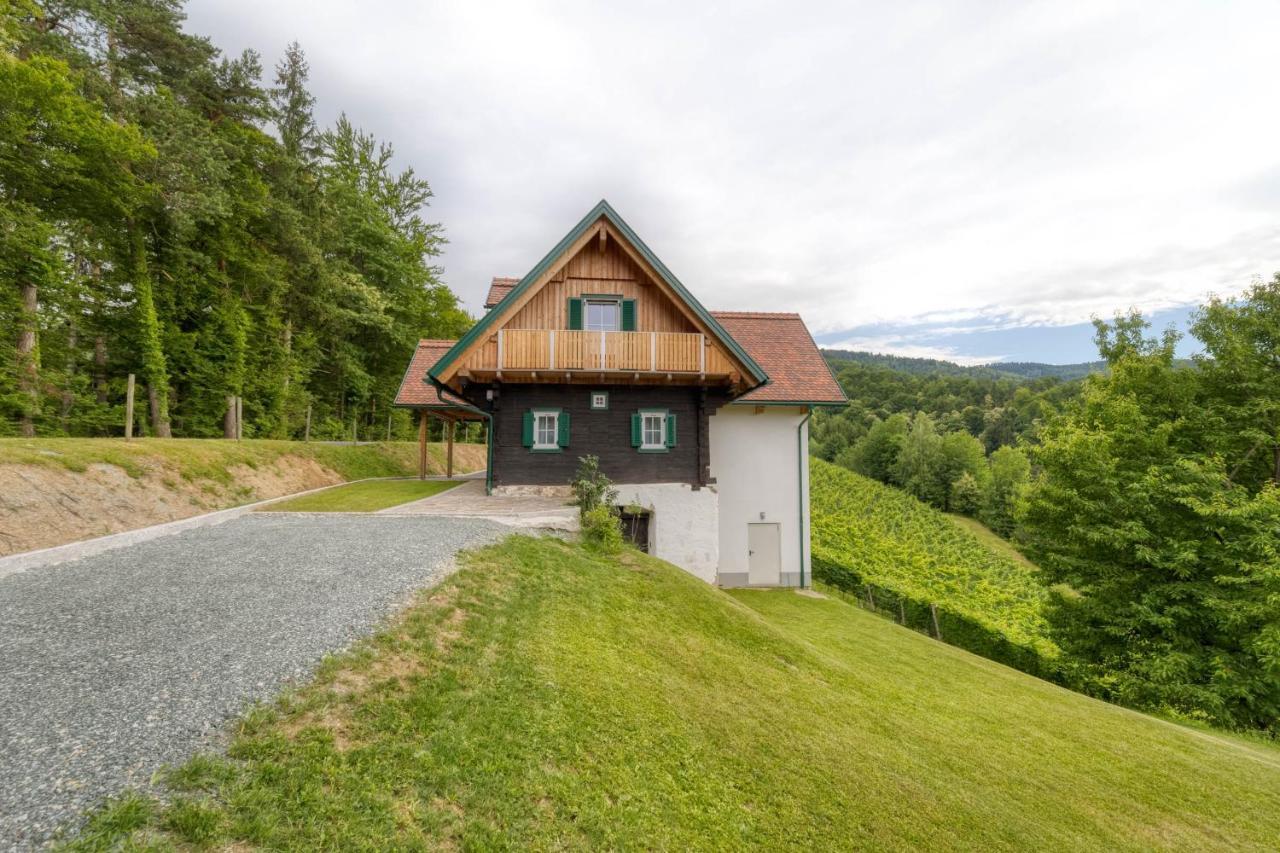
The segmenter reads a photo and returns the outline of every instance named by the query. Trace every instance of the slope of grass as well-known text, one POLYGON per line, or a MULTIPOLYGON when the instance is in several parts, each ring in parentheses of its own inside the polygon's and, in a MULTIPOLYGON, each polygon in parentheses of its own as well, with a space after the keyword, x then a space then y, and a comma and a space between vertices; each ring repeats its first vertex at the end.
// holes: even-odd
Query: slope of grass
MULTIPOLYGON (((357 445, 267 440, 177 439, 139 439, 127 442, 117 438, 0 438, 0 464, 35 464, 83 472, 93 463, 117 465, 135 478, 160 465, 173 470, 185 480, 227 483, 233 478, 229 470, 239 465, 255 468, 268 465, 285 456, 313 459, 348 480, 376 477, 408 476, 417 473, 417 445, 408 441, 357 445)), ((459 468, 463 472, 484 467, 483 445, 457 445, 459 468)), ((443 446, 434 443, 428 447, 430 473, 444 473, 443 446)))
POLYGON ((932 603, 953 628, 942 637, 985 654, 1004 642, 1012 649, 999 658, 1012 663, 1022 648, 1028 661, 1054 659, 1058 651, 1049 639, 1043 611, 1047 593, 1037 568, 1008 547, 996 547, 910 495, 819 459, 811 460, 812 551, 815 577, 863 597, 867 587, 881 594, 881 606, 889 596, 898 599, 887 610, 893 616, 913 605, 919 621, 932 603))
POLYGON ((990 550, 1026 567, 1033 572, 1038 574, 1038 568, 1011 543, 989 528, 979 520, 958 514, 947 514, 948 519, 962 529, 970 533, 980 542, 990 550))
POLYGON ((726 594, 658 560, 632 552, 606 559, 560 541, 514 537, 465 558, 462 572, 426 594, 380 636, 323 665, 315 683, 244 720, 226 758, 201 757, 171 775, 168 802, 131 796, 96 816, 74 846, 96 850, 125 842, 162 847, 191 844, 228 849, 717 849, 792 847, 796 849, 1271 849, 1280 832, 1280 759, 1274 750, 1203 735, 1077 695, 916 634, 836 600, 820 600, 783 591, 726 594))
POLYGON ((432 496, 459 485, 460 481, 375 480, 348 484, 264 506, 260 511, 277 512, 371 512, 432 496))

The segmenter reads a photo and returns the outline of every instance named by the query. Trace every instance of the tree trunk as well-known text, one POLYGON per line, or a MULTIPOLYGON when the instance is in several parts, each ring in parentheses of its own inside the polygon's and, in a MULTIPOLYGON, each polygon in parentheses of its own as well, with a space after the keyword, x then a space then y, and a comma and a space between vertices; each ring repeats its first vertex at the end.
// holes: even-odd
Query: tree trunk
POLYGON ((107 366, 107 351, 105 337, 100 334, 95 337, 94 346, 94 358, 96 401, 100 404, 107 404, 109 400, 107 366))
POLYGON ((171 437, 168 407, 168 389, 169 383, 159 324, 147 262, 144 238, 141 229, 136 224, 132 227, 134 287, 136 296, 144 375, 148 389, 153 435, 164 438, 171 437))
POLYGON ((148 383, 147 388, 149 417, 152 426, 153 434, 158 437, 170 437, 167 435, 161 435, 159 431, 159 425, 162 421, 160 415, 161 395, 154 384, 148 383))
POLYGON ((236 397, 233 395, 227 395, 226 400, 227 409, 224 418, 224 439, 232 439, 236 438, 236 397))
POLYGON ((68 349, 65 384, 62 394, 60 418, 62 429, 66 432, 70 414, 73 407, 75 398, 73 381, 76 373, 77 361, 78 330, 73 318, 68 323, 68 349))
POLYGON ((277 430, 277 437, 283 439, 289 439, 291 435, 289 425, 289 393, 293 363, 292 358, 292 319, 285 319, 283 335, 284 365, 283 378, 278 408, 279 416, 277 430))
POLYGON ((20 422, 20 434, 24 437, 34 437, 34 419, 39 407, 39 389, 38 385, 39 357, 37 346, 38 310, 38 290, 36 284, 24 281, 19 284, 21 300, 21 311, 17 344, 17 359, 19 392, 29 398, 25 401, 20 422))

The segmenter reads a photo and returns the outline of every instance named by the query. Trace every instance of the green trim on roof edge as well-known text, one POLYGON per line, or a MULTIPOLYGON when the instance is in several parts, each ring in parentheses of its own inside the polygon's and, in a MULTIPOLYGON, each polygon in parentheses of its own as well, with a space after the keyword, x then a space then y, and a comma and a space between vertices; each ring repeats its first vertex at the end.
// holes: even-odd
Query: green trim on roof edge
POLYGON ((686 303, 714 334, 753 375, 759 386, 769 382, 768 375, 652 252, 605 199, 601 199, 567 235, 496 304, 429 369, 428 373, 433 379, 491 327, 507 302, 517 300, 571 244, 580 238, 595 221, 603 216, 632 244, 676 293, 686 303))
POLYGON ((770 400, 764 401, 748 399, 739 397, 729 401, 726 405, 747 407, 748 406, 771 407, 812 407, 843 408, 849 406, 849 401, 842 402, 803 400, 770 400))

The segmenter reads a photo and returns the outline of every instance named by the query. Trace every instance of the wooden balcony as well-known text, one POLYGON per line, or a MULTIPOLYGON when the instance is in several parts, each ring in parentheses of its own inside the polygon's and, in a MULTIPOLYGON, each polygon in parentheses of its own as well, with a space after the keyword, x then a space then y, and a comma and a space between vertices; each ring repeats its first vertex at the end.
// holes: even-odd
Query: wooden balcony
POLYGON ((535 329, 503 329, 498 331, 468 358, 464 369, 472 376, 515 374, 530 375, 536 381, 540 379, 536 374, 545 372, 547 381, 575 380, 594 381, 603 374, 620 374, 617 379, 624 382, 627 377, 690 381, 731 379, 734 369, 728 358, 702 334, 663 332, 615 332, 535 329))

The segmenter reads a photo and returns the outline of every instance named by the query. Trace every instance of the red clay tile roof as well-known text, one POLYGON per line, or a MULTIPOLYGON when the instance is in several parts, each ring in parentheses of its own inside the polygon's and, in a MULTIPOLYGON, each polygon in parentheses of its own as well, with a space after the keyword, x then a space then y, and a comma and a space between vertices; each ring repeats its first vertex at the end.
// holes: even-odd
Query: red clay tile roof
POLYGON ((847 398, 831 372, 799 315, 792 313, 713 311, 712 315, 720 324, 768 374, 770 382, 736 398, 742 402, 776 403, 788 402, 844 404, 847 398))
POLYGON ((424 339, 419 341, 418 345, 395 398, 395 405, 404 407, 419 408, 428 407, 441 409, 456 406, 460 409, 466 408, 453 399, 441 397, 437 388, 426 380, 427 372, 456 341, 450 340, 424 339))
POLYGON ((507 277, 493 277, 490 288, 483 307, 487 310, 492 308, 498 304, 518 283, 520 279, 507 277))

